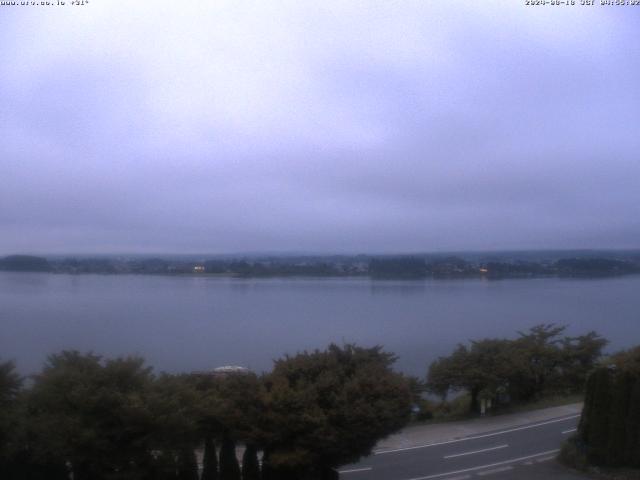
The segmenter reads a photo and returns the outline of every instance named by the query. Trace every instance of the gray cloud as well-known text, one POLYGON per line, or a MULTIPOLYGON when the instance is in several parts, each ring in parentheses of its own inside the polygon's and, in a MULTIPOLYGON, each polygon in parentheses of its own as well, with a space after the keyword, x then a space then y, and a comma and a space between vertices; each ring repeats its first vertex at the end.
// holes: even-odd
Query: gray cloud
POLYGON ((638 22, 629 8, 530 8, 505 2, 340 2, 323 4, 218 2, 211 4, 162 1, 125 4, 101 2, 74 10, 3 7, 0 38, 7 47, 0 54, 0 117, 3 127, 0 157, 0 252, 170 252, 221 252, 251 250, 352 251, 449 250, 453 249, 637 247, 640 230, 636 207, 640 202, 638 147, 640 57, 636 37, 638 22))

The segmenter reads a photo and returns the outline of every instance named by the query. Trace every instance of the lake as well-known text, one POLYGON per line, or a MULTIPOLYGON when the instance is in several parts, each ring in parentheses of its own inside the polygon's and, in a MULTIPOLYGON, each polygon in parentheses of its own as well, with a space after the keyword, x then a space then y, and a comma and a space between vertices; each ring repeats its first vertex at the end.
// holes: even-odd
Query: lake
POLYGON ((381 344, 398 355, 397 368, 408 373, 424 376, 429 361, 449 353, 458 342, 489 337, 515 337, 516 332, 540 323, 567 324, 569 334, 581 334, 594 329, 611 341, 610 351, 640 343, 640 276, 599 279, 562 279, 381 281, 360 278, 316 279, 240 279, 189 276, 67 275, 0 272, 0 359, 14 359, 23 374, 38 371, 47 355, 64 349, 90 350, 108 356, 142 354, 156 369, 174 372, 211 369, 223 365, 244 365, 256 371, 269 370, 273 358, 305 349, 324 348, 329 342, 355 342, 363 347, 381 344))

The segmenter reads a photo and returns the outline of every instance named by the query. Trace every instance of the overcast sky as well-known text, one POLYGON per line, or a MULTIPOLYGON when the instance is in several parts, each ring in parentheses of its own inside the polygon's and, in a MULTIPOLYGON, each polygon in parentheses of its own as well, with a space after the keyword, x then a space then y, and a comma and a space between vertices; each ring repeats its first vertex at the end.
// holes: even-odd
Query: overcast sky
POLYGON ((93 0, 85 7, 0 6, 0 253, 227 252, 272 251, 325 252, 394 252, 552 248, 640 248, 640 7, 526 7, 523 1, 385 1, 375 2, 93 0))

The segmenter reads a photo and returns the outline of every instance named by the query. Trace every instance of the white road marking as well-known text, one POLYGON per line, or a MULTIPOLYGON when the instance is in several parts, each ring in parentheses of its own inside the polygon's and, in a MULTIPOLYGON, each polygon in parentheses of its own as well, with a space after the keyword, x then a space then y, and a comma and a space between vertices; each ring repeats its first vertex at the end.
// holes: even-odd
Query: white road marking
POLYGON ((472 477, 469 475, 464 475, 462 476, 450 477, 444 480, 468 480, 472 477))
POLYGON ((372 471, 372 467, 364 467, 362 468, 352 469, 346 470, 342 470, 337 473, 343 474, 352 473, 354 473, 368 471, 372 471))
POLYGON ((509 429, 497 432, 467 437, 463 438, 440 442, 409 447, 394 449, 377 451, 372 454, 379 455, 398 452, 431 447, 473 440, 495 436, 522 430, 534 428, 555 423, 562 422, 580 417, 580 413, 572 416, 547 421, 535 424, 522 426, 509 429))
POLYGON ((449 455, 443 457, 444 459, 448 459, 453 458, 479 453, 496 450, 506 448, 508 447, 508 444, 503 444, 505 445, 501 445, 494 447, 486 448, 484 449, 467 452, 449 455))
POLYGON ((449 472, 419 477, 415 477, 407 480, 426 480, 464 473, 505 465, 519 462, 533 458, 557 453, 560 449, 556 449, 522 457, 507 460, 490 464, 449 472))
POLYGON ((506 467, 502 467, 477 473, 478 476, 484 476, 492 474, 494 474, 506 471, 512 470, 514 468, 511 466, 504 466, 506 467))
POLYGON ((547 456, 549 457, 545 457, 537 459, 536 460, 537 463, 540 463, 552 460, 556 457, 552 456, 547 456))
POLYGON ((565 430, 560 433, 565 434, 570 434, 568 433, 576 432, 577 430, 577 428, 573 428, 571 429, 565 430))

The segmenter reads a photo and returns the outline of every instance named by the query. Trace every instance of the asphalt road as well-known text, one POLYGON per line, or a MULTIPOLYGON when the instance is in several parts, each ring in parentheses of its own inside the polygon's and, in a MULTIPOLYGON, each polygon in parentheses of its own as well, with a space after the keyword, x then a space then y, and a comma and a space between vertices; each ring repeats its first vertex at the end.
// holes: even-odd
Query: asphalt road
POLYGON ((557 454, 562 442, 575 431, 580 415, 571 415, 531 424, 527 424, 498 431, 493 431, 449 441, 392 450, 378 451, 356 464, 345 466, 340 469, 340 479, 345 480, 453 480, 524 478, 581 478, 572 474, 543 474, 556 467, 542 465, 553 460, 557 454))

